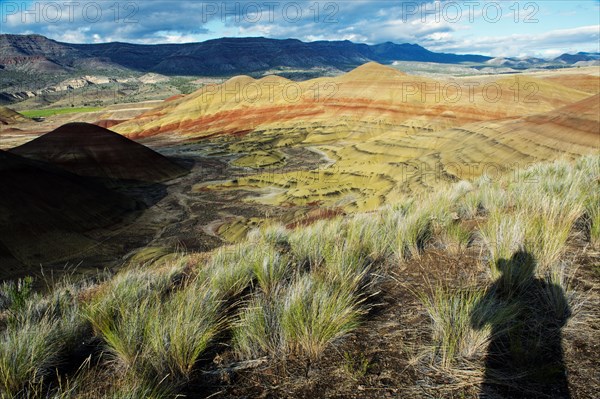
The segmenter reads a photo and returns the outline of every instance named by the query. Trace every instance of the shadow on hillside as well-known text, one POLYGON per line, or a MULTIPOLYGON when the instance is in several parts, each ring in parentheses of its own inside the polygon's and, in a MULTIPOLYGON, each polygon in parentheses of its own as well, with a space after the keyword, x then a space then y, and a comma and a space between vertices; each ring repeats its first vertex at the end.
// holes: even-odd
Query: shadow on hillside
POLYGON ((489 325, 492 331, 485 366, 485 374, 480 394, 480 399, 503 398, 570 398, 568 383, 563 359, 562 340, 562 329, 571 315, 570 307, 561 286, 536 277, 534 273, 536 262, 531 254, 524 252, 516 252, 510 260, 502 259, 498 261, 497 268, 502 274, 487 291, 486 295, 476 305, 471 316, 472 326, 477 330, 489 325))

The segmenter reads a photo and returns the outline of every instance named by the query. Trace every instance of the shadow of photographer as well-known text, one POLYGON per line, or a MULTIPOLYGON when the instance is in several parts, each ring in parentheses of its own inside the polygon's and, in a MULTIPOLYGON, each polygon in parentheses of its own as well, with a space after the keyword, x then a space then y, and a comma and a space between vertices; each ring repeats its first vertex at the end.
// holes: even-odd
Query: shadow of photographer
POLYGON ((536 265, 534 257, 529 253, 520 251, 515 253, 510 259, 500 259, 496 265, 500 276, 487 290, 485 295, 475 306, 471 315, 471 324, 474 329, 492 328, 485 365, 485 374, 479 398, 570 398, 567 376, 563 360, 562 339, 562 330, 571 314, 567 299, 561 286, 536 277, 534 273, 536 265))

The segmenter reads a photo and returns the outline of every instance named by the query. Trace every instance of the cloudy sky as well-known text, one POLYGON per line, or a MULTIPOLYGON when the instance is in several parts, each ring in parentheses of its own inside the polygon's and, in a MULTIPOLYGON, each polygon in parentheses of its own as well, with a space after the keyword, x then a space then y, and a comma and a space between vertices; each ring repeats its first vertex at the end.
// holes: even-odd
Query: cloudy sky
POLYGON ((497 56, 532 56, 551 57, 567 52, 600 51, 600 0, 571 1, 551 0, 539 1, 429 0, 407 1, 320 1, 315 0, 273 1, 196 1, 142 0, 132 1, 110 0, 61 0, 47 1, 0 0, 0 33, 37 33, 59 41, 81 43, 120 41, 151 44, 196 42, 222 37, 262 36, 272 38, 296 38, 304 41, 327 40, 347 40, 372 44, 389 41, 417 43, 431 50, 459 53, 474 53, 497 56))

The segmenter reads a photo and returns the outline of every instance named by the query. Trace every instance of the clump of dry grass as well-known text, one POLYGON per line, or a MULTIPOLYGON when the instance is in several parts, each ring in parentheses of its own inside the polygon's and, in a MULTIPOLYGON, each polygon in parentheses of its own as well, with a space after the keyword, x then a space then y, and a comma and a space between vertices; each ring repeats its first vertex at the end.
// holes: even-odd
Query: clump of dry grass
POLYGON ((160 381, 167 380, 168 384, 177 386, 188 380, 197 361, 224 327, 223 306, 219 295, 215 293, 206 282, 192 282, 180 290, 174 292, 166 299, 155 293, 151 293, 135 302, 117 302, 108 307, 93 308, 87 312, 89 318, 95 330, 105 343, 108 351, 128 371, 147 381, 160 381))
POLYGON ((283 299, 280 322, 286 349, 291 353, 307 356, 311 360, 317 360, 328 345, 358 327, 360 318, 363 313, 360 305, 361 301, 349 290, 342 286, 329 284, 310 275, 306 275, 297 279, 287 290, 283 299))
POLYGON ((490 214, 486 223, 480 230, 480 234, 483 241, 489 251, 489 258, 488 262, 491 267, 492 277, 497 278, 501 275, 501 271, 497 269, 498 262, 502 259, 510 259, 513 253, 523 249, 525 241, 525 227, 520 214, 505 214, 497 210, 490 214))
POLYGON ((586 227, 590 243, 593 247, 598 248, 600 247, 600 186, 594 190, 584 195, 583 198, 585 229, 586 227))
POLYGON ((7 397, 14 397, 25 389, 27 384, 36 384, 45 377, 52 373, 52 368, 58 363, 61 346, 61 341, 59 321, 44 317, 37 322, 27 320, 19 324, 17 328, 10 328, 0 333, 0 382, 3 394, 7 397))
POLYGON ((242 358, 255 358, 266 355, 280 358, 292 354, 314 361, 319 358, 328 345, 356 328, 365 309, 363 305, 365 295, 362 291, 368 282, 369 263, 348 248, 344 247, 325 252, 322 266, 303 273, 297 272, 292 280, 287 283, 279 284, 270 292, 253 296, 241 311, 233 327, 233 342, 236 353, 242 358))
POLYGON ((5 284, 13 294, 7 296, 11 301, 5 314, 5 326, 0 327, 0 391, 5 397, 29 396, 39 391, 54 374, 55 370, 69 353, 77 348, 89 333, 88 325, 81 316, 79 306, 74 295, 76 288, 61 282, 43 297, 26 288, 23 283, 12 286, 5 284))
POLYGON ((240 356, 246 358, 254 358, 266 355, 274 356, 292 354, 314 360, 318 359, 329 344, 345 335, 357 327, 363 311, 360 306, 360 301, 350 293, 339 288, 317 281, 310 276, 303 276, 276 297, 277 302, 267 301, 260 297, 252 300, 242 312, 234 330, 234 341, 235 349, 240 356))
POLYGON ((161 378, 168 377, 178 382, 188 380, 196 363, 212 342, 224 329, 225 314, 222 302, 209 288, 206 284, 192 284, 184 289, 173 294, 166 302, 151 309, 146 321, 144 331, 147 335, 142 350, 143 360, 152 366, 152 373, 161 378))
MULTIPOLYGON (((439 284, 431 289, 429 293, 424 291, 417 293, 432 323, 433 350, 437 360, 442 367, 449 368, 454 367, 460 360, 471 360, 476 357, 480 357, 485 353, 485 349, 491 338, 492 326, 509 325, 511 320, 515 318, 520 310, 514 303, 499 301, 493 296, 494 292, 489 292, 476 287, 454 288, 439 284)), ((499 334, 506 332, 494 327, 494 333, 499 334)))
POLYGON ((455 221, 441 227, 440 240, 445 250, 452 254, 457 254, 465 250, 471 242, 473 235, 473 233, 461 225, 460 221, 455 221))
POLYGON ((347 233, 345 238, 346 245, 357 251, 361 252, 374 261, 382 261, 391 256, 394 250, 394 226, 390 219, 385 217, 384 212, 371 212, 373 213, 359 214, 350 217, 346 222, 347 233))
POLYGON ((233 323, 233 347, 237 355, 243 359, 255 359, 265 355, 269 355, 275 358, 280 355, 285 357, 285 343, 283 338, 280 320, 282 312, 282 300, 283 296, 282 292, 272 293, 270 298, 260 295, 252 298, 240 312, 238 320, 233 323))
POLYGON ((290 277, 293 271, 292 262, 286 254, 283 254, 270 245, 266 244, 261 245, 259 244, 254 249, 247 260, 250 264, 254 277, 262 291, 268 295, 272 292, 279 286, 285 283, 290 277))
POLYGON ((245 289, 251 285, 253 276, 252 264, 248 261, 254 253, 253 245, 246 243, 242 243, 233 245, 221 247, 214 252, 210 260, 202 272, 203 278, 207 279, 212 290, 223 298, 228 298, 235 297, 242 293, 245 289))
POLYGON ((311 267, 317 267, 324 262, 324 254, 327 248, 338 245, 343 242, 343 237, 345 233, 345 229, 341 218, 326 220, 320 220, 308 226, 294 230, 288 238, 292 254, 296 261, 300 264, 306 263, 311 267))
POLYGON ((256 242, 258 243, 263 242, 273 246, 278 246, 290 244, 288 243, 290 231, 283 224, 279 223, 273 223, 264 225, 257 229, 252 230, 247 236, 247 240, 251 242, 256 242))

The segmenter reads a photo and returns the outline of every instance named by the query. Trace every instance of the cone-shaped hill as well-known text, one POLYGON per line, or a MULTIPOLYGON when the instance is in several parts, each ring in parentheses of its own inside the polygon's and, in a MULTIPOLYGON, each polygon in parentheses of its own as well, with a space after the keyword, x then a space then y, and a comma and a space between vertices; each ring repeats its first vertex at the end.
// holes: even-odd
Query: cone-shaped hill
POLYGON ((27 158, 51 163, 78 175, 113 180, 124 180, 144 182, 159 182, 169 180, 187 173, 186 169, 153 150, 102 127, 86 123, 69 123, 23 145, 10 150, 13 153, 27 158))
POLYGON ((387 81, 395 79, 400 79, 407 76, 407 74, 397 69, 374 62, 368 62, 340 76, 338 80, 341 81, 349 81, 349 82, 362 80, 369 81, 387 81))
POLYGON ((24 265, 34 265, 39 268, 39 264, 70 258, 98 246, 95 241, 85 236, 85 232, 113 225, 121 221, 125 215, 139 207, 137 202, 107 188, 91 179, 75 175, 56 167, 36 161, 26 159, 4 151, 0 151, 0 186, 2 190, 0 197, 0 278, 21 272, 15 269, 24 265))

